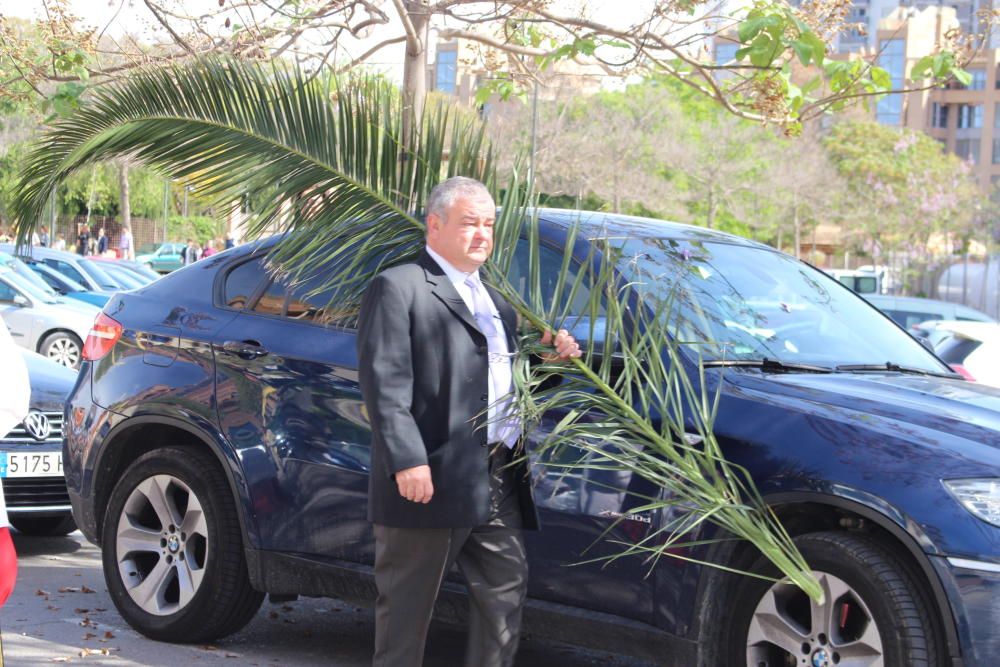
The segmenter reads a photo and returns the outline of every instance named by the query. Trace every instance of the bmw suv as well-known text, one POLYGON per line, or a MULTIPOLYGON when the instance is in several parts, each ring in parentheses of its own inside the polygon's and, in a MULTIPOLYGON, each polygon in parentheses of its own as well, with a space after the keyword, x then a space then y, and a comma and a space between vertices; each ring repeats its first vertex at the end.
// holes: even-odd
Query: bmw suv
MULTIPOLYGON (((651 563, 639 558, 602 559, 670 524, 672 510, 642 511, 642 499, 664 493, 622 473, 572 466, 579 455, 544 451, 536 443, 562 416, 547 414, 528 444, 543 530, 527 535, 531 575, 525 627, 539 635, 683 666, 858 665, 980 667, 994 664, 1000 646, 1000 392, 964 380, 887 318, 830 277, 769 247, 709 230, 645 219, 544 209, 541 213, 542 292, 551 301, 570 227, 582 226, 573 250, 577 263, 590 256, 588 240, 612 233, 631 260, 617 268, 627 281, 638 264, 674 277, 644 289, 677 291, 670 316, 684 340, 725 341, 735 365, 706 358, 704 384, 721 395, 714 430, 727 458, 749 470, 758 489, 791 534, 827 592, 817 604, 783 581, 734 575, 698 562, 766 575, 775 574, 752 548, 703 526, 674 556, 651 563)), ((267 274, 264 261, 272 240, 238 247, 177 271, 142 289, 119 295, 103 310, 85 344, 83 366, 66 408, 65 469, 74 515, 87 538, 101 546, 107 587, 123 619, 150 638, 183 642, 206 641, 238 630, 254 615, 265 594, 331 596, 359 602, 373 601, 373 536, 366 518, 367 477, 370 472, 370 429, 358 386, 355 329, 331 323, 330 298, 309 282, 292 286, 267 274)), ((462 587, 450 578, 439 600, 439 614, 455 620, 463 615, 462 587)), ((518 248, 509 279, 516 288, 527 284, 527 246, 518 248)), ((684 358, 689 377, 697 378, 695 358, 684 358)))

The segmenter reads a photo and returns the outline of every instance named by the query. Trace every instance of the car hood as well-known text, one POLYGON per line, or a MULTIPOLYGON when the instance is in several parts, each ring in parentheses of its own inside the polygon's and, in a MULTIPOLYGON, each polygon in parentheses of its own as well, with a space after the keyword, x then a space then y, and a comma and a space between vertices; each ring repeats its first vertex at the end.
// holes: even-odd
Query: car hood
POLYGON ((815 413, 862 428, 884 431, 887 437, 907 439, 917 443, 951 449, 963 456, 1000 466, 1000 389, 962 380, 895 373, 769 374, 751 371, 739 371, 726 374, 729 381, 752 396, 752 400, 785 403, 793 410, 815 413))
POLYGON ((43 356, 27 350, 20 349, 24 361, 28 371, 31 389, 31 399, 30 404, 32 408, 47 411, 62 411, 65 401, 77 378, 77 371, 70 369, 43 356))

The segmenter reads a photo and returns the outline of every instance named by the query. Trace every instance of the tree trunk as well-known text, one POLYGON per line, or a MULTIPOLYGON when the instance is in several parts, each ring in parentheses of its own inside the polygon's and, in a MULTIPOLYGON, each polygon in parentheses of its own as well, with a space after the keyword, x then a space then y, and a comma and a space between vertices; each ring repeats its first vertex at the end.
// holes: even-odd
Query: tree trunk
POLYGON ((710 186, 708 193, 708 205, 706 221, 706 228, 712 229, 714 224, 715 208, 714 192, 710 186))
POLYGON ((801 223, 798 210, 797 203, 793 205, 793 225, 795 240, 795 248, 794 255, 797 259, 801 259, 801 223))
POLYGON ((427 92, 427 53, 426 42, 429 19, 429 0, 405 0, 404 4, 409 21, 413 29, 413 34, 408 34, 404 65, 403 97, 404 111, 412 111, 412 113, 404 113, 402 128, 404 146, 409 144, 414 133, 413 123, 420 118, 427 92))
POLYGON ((122 160, 120 164, 119 176, 120 188, 120 220, 123 227, 131 227, 130 193, 129 188, 129 166, 127 160, 122 160))

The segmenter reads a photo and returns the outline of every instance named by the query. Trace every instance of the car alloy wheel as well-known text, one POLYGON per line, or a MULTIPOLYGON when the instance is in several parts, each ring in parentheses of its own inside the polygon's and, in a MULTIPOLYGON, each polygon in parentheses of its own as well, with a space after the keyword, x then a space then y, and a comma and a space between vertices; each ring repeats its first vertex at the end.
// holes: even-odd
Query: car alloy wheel
POLYGON ((81 349, 79 344, 70 336, 63 334, 57 334, 49 338, 43 348, 46 356, 50 359, 64 366, 71 368, 78 368, 81 358, 81 349))
POLYGON ((881 635, 870 611, 856 591, 840 578, 826 572, 813 572, 823 589, 825 598, 822 604, 814 602, 796 586, 784 581, 777 582, 765 593, 754 611, 747 637, 747 665, 793 665, 804 664, 810 667, 823 667, 883 664, 883 645, 881 635))
POLYGON ((155 615, 169 615, 185 607, 197 593, 203 581, 208 554, 208 528, 201 502, 186 483, 171 475, 156 475, 145 480, 134 489, 126 501, 116 530, 116 551, 121 579, 133 601, 145 612, 155 615))
POLYGON ((156 640, 176 642, 211 641, 240 630, 253 617, 265 596, 251 585, 239 519, 231 488, 215 454, 198 446, 158 447, 138 457, 118 476, 105 509, 101 535, 103 569, 110 596, 126 622, 141 633, 156 640))
POLYGON ((766 558, 760 556, 749 571, 772 580, 748 576, 739 577, 732 589, 732 597, 726 604, 733 617, 722 626, 729 666, 761 667, 941 667, 943 659, 941 631, 919 571, 907 562, 901 547, 884 538, 857 532, 817 532, 797 536, 794 541, 824 590, 824 603, 817 604, 784 578, 766 558))

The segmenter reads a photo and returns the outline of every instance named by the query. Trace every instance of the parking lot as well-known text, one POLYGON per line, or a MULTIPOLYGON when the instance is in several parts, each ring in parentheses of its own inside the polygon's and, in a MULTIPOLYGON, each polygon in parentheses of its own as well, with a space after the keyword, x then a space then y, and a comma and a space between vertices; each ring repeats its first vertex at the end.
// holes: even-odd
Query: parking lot
MULTIPOLYGON (((100 552, 77 532, 63 538, 14 537, 19 556, 18 587, 0 613, 5 660, 8 666, 61 664, 103 664, 137 666, 215 665, 360 667, 368 665, 374 629, 372 610, 354 608, 329 599, 306 599, 280 604, 265 603, 253 621, 238 634, 212 645, 170 645, 149 640, 129 628, 117 613, 107 593, 100 567, 100 552)), ((560 645, 534 641, 529 636, 522 644, 517 667, 652 667, 648 663, 606 654, 586 652, 560 645)), ((426 667, 452 667, 460 663, 465 637, 459 629, 436 625, 430 635, 426 667)))

